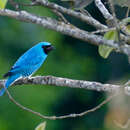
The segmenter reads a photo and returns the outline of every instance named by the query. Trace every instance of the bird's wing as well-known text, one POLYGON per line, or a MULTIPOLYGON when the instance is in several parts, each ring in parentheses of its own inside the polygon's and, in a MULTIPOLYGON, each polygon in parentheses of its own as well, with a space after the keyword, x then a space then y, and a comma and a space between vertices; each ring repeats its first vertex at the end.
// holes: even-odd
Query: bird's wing
POLYGON ((33 66, 37 66, 39 63, 40 65, 43 59, 41 56, 35 56, 34 58, 33 56, 31 60, 30 58, 28 59, 29 58, 21 60, 15 63, 15 65, 11 68, 11 72, 21 70, 19 69, 29 68, 33 66))
POLYGON ((36 61, 37 63, 41 57, 38 53, 38 52, 33 49, 34 50, 30 50, 24 53, 16 62, 13 67, 14 68, 17 66, 25 65, 32 64, 34 63, 35 64, 34 62, 36 61))
POLYGON ((13 75, 17 73, 22 73, 23 71, 27 71, 27 70, 31 73, 39 68, 40 66, 43 62, 42 63, 43 59, 41 56, 36 56, 38 57, 34 56, 36 57, 32 57, 32 59, 27 59, 27 58, 20 60, 18 58, 18 60, 11 69, 11 70, 4 75, 4 77, 7 77, 13 75))

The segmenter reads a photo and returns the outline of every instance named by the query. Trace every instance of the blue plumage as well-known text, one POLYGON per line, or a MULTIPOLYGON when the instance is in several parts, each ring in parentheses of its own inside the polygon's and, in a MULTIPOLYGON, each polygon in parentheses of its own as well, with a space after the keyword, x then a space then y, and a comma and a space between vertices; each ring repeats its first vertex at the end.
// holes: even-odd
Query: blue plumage
MULTIPOLYGON (((40 67, 43 63, 47 57, 48 53, 53 49, 53 47, 50 43, 46 42, 42 42, 38 43, 38 44, 34 46, 22 55, 16 62, 9 72, 4 75, 4 77, 9 77, 6 82, 5 85, 6 89, 7 88, 12 85, 15 81, 22 77, 26 77, 30 76, 40 68, 40 67)), ((2 96, 4 94, 5 90, 3 87, 0 91, 0 96, 2 96)))

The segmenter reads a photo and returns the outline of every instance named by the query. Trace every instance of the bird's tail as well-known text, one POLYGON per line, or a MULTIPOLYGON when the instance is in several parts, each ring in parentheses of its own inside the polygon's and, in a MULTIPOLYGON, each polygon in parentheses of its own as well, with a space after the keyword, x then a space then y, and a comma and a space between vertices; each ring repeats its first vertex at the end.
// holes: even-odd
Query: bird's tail
MULTIPOLYGON (((9 86, 11 86, 12 83, 20 78, 20 75, 16 74, 18 75, 13 75, 9 77, 5 83, 6 90, 9 86)), ((0 96, 2 96, 5 92, 5 88, 2 88, 0 91, 0 96)))

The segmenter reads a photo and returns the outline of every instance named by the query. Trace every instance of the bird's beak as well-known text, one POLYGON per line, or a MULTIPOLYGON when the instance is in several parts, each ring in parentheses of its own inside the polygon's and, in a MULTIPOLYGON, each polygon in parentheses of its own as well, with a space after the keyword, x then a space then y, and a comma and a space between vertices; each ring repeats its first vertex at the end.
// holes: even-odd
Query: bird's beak
POLYGON ((55 47, 51 45, 52 46, 47 47, 47 50, 50 51, 55 49, 55 47))
POLYGON ((47 47, 46 50, 48 53, 51 51, 55 49, 55 47, 51 45, 47 47))

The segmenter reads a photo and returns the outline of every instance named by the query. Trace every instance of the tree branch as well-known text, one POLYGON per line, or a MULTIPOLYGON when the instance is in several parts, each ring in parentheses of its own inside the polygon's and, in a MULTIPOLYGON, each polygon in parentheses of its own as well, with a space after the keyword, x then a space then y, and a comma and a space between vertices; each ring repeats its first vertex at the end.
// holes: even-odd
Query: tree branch
POLYGON ((114 19, 113 18, 113 17, 106 8, 101 1, 102 0, 95 0, 95 3, 98 8, 103 15, 105 19, 110 20, 114 19))
POLYGON ((66 14, 70 16, 72 16, 81 20, 82 21, 86 22, 88 24, 93 26, 98 29, 105 29, 108 27, 102 24, 92 17, 88 16, 85 15, 79 12, 77 12, 73 10, 65 8, 52 2, 50 2, 47 0, 34 0, 36 1, 32 4, 37 5, 39 5, 50 8, 50 9, 54 9, 62 13, 66 14))
POLYGON ((80 29, 72 25, 66 24, 64 22, 60 22, 54 19, 46 17, 40 17, 29 13, 25 11, 14 11, 6 9, 4 10, 0 10, 0 15, 4 16, 8 16, 9 17, 14 18, 21 21, 33 23, 40 25, 46 28, 51 29, 64 34, 71 36, 75 38, 77 38, 90 43, 96 45, 100 45, 102 44, 110 46, 114 48, 120 52, 121 52, 129 56, 130 56, 130 46, 128 45, 124 45, 120 47, 119 44, 120 43, 115 42, 112 40, 105 40, 102 36, 91 34, 86 31, 80 29))
MULTIPOLYGON (((14 85, 20 85, 25 84, 25 85, 29 84, 38 85, 47 85, 58 86, 62 87, 75 88, 79 88, 88 90, 92 90, 101 92, 101 91, 105 92, 109 92, 113 93, 118 91, 118 90, 122 88, 122 85, 105 84, 99 83, 100 82, 89 81, 77 80, 66 78, 57 77, 51 76, 35 76, 37 77, 25 78, 21 79, 15 82, 14 85)), ((6 80, 0 80, 0 87, 4 87, 5 81, 6 80)), ((130 85, 126 85, 127 90, 129 91, 127 86, 128 86, 130 85)))
MULTIPOLYGON (((76 18, 87 23, 87 24, 91 25, 97 29, 100 30, 105 30, 110 28, 108 27, 107 26, 102 24, 98 21, 92 17, 90 16, 86 16, 85 14, 69 9, 63 7, 52 2, 50 2, 47 0, 33 0, 33 3, 29 4, 18 3, 19 5, 32 6, 37 6, 41 5, 41 6, 49 8, 53 11, 55 10, 55 11, 60 13, 61 14, 60 15, 64 16, 61 13, 67 14, 68 15, 76 18)), ((109 12, 101 2, 102 1, 98 2, 97 1, 97 6, 103 15, 104 17, 104 14, 106 18, 112 23, 113 19, 112 15, 109 12)), ((126 43, 130 43, 130 38, 129 38, 126 36, 122 34, 121 35, 121 39, 125 41, 126 43)), ((66 21, 65 23, 67 23, 66 21)))

